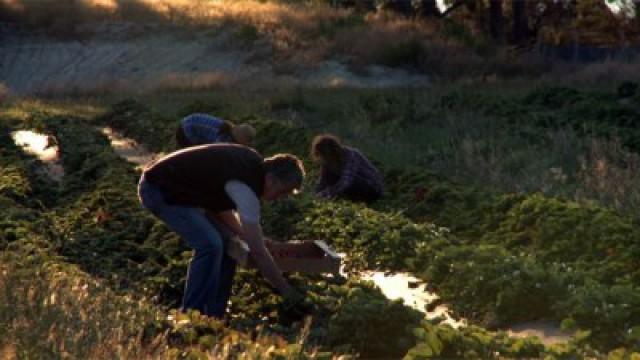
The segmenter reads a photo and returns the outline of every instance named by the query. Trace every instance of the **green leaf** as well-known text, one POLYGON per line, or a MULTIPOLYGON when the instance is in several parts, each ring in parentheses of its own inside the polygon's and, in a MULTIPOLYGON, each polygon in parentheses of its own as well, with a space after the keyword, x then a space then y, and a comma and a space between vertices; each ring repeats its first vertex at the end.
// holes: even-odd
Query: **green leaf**
POLYGON ((411 349, 407 355, 404 359, 406 360, 421 359, 431 358, 431 357, 435 356, 433 351, 429 344, 422 343, 411 349))
POLYGON ((442 352, 444 346, 442 342, 440 340, 435 333, 431 332, 427 332, 425 337, 426 343, 429 344, 434 355, 437 356, 442 352))
POLYGON ((568 319, 564 319, 561 324, 561 329, 567 331, 571 331, 576 330, 577 327, 576 324, 575 320, 571 318, 566 318, 568 319))

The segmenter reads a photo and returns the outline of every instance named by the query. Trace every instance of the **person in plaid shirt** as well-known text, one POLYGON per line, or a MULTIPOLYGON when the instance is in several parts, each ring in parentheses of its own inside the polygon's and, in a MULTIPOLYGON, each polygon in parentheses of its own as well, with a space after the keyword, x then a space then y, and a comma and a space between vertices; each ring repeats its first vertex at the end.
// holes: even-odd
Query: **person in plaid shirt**
POLYGON ((182 121, 176 132, 176 143, 179 149, 199 145, 217 143, 236 143, 247 146, 251 146, 255 137, 255 131, 253 127, 247 124, 235 125, 229 122, 207 114, 196 113, 187 116, 182 121))
POLYGON ((380 198, 383 192, 383 180, 380 172, 359 150, 342 144, 336 136, 326 134, 315 136, 312 143, 311 152, 312 158, 322 166, 320 179, 316 187, 316 193, 320 196, 326 198, 344 198, 354 201, 359 201, 370 203, 380 198))

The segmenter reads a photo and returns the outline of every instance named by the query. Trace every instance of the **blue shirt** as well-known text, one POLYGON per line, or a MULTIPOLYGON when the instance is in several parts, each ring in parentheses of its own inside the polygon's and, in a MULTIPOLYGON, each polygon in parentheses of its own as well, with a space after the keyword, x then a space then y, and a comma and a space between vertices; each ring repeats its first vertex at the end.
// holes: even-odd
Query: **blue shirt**
POLYGON ((224 124, 223 120, 210 115, 199 113, 195 113, 184 118, 181 123, 185 136, 192 145, 200 145, 204 144, 233 142, 232 138, 230 134, 221 133, 221 129, 224 124))

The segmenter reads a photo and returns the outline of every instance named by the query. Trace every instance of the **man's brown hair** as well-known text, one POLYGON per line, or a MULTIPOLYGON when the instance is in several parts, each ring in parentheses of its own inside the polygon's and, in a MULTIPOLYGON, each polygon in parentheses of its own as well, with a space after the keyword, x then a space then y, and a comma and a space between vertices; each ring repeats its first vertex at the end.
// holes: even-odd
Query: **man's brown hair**
POLYGON ((300 189, 302 185, 305 175, 304 165, 300 159, 293 155, 289 154, 276 154, 264 160, 266 173, 270 173, 280 180, 283 183, 292 185, 296 189, 300 189))

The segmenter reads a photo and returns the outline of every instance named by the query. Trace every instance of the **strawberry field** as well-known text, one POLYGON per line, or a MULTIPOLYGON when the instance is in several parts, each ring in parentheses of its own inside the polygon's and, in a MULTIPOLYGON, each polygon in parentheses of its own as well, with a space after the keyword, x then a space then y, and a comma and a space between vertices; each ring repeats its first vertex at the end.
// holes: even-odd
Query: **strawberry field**
MULTIPOLYGON (((628 359, 640 357, 640 227, 633 203, 607 202, 616 197, 580 200, 559 192, 515 191, 493 188, 426 168, 375 160, 384 171, 387 192, 382 200, 369 207, 342 201, 332 202, 317 199, 309 192, 265 207, 264 230, 275 239, 322 239, 345 255, 346 277, 289 275, 292 282, 307 293, 317 310, 303 323, 286 319, 278 298, 254 270, 242 270, 236 275, 231 308, 225 323, 196 314, 177 312, 191 253, 176 236, 140 206, 135 193, 140 170, 117 155, 100 129, 109 126, 156 152, 173 151, 173 133, 181 116, 195 111, 234 116, 234 120, 250 122, 258 131, 256 148, 265 155, 286 151, 301 156, 310 175, 304 190, 311 189, 317 173, 307 154, 315 129, 312 125, 280 119, 279 110, 294 110, 313 120, 332 115, 302 96, 287 102, 271 102, 270 113, 234 113, 232 109, 204 100, 189 103, 172 112, 161 110, 149 100, 119 100, 92 115, 58 111, 7 104, 0 116, 0 242, 3 264, 0 338, 26 359, 66 351, 72 358, 92 356, 75 343, 99 344, 110 338, 134 340, 123 357, 142 349, 144 354, 177 358, 204 358, 211 356, 262 358, 537 358, 566 359, 595 358, 628 359), (456 329, 384 296, 371 282, 359 280, 361 270, 409 272, 420 278, 449 305, 456 317, 467 319, 471 325, 456 329), (78 313, 76 322, 87 324, 82 338, 64 337, 64 321, 57 327, 32 328, 34 341, 19 336, 30 318, 29 304, 44 314, 67 308, 84 297, 69 296, 68 303, 51 300, 52 288, 55 279, 67 279, 70 294, 77 290, 101 303, 89 314, 78 313), (65 175, 59 183, 39 173, 40 161, 22 151, 9 134, 17 130, 35 130, 55 138, 65 175), (512 339, 502 330, 515 323, 540 319, 552 320, 575 334, 569 343, 547 346, 537 338, 512 339), (109 332, 96 316, 101 312, 120 329, 119 338, 109 332), (39 288, 33 285, 34 277, 44 282, 39 288)), ((374 121, 418 121, 451 111, 471 110, 500 122, 502 131, 517 140, 545 146, 549 130, 572 128, 579 136, 603 139, 616 137, 631 155, 638 150, 639 109, 619 103, 617 93, 550 87, 508 97, 453 91, 438 97, 428 111, 396 114, 394 107, 410 108, 392 93, 366 94, 359 98, 375 132, 388 125, 374 121)))

